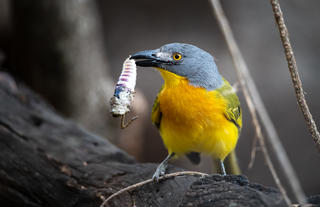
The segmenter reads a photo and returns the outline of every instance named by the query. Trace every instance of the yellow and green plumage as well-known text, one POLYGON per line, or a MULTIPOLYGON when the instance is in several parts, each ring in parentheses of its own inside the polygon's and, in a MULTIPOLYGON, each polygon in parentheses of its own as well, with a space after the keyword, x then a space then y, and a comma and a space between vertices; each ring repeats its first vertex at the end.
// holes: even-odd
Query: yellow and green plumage
POLYGON ((152 122, 158 127, 165 146, 169 153, 176 153, 178 156, 192 152, 200 152, 208 154, 223 161, 230 152, 235 148, 242 124, 240 104, 237 96, 228 82, 224 78, 223 85, 218 89, 209 91, 200 87, 196 87, 189 84, 189 81, 185 78, 159 68, 159 69, 164 80, 164 84, 155 101, 152 112, 152 122))

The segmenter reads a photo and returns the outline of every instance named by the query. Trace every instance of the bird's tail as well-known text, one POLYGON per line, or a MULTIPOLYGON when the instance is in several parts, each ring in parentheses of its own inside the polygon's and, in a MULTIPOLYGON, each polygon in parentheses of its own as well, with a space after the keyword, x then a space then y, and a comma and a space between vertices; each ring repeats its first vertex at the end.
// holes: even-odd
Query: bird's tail
MULTIPOLYGON (((225 166, 226 170, 226 173, 230 175, 230 174, 237 175, 241 174, 241 172, 240 168, 238 164, 237 158, 235 150, 233 150, 227 157, 224 161, 225 166)), ((214 172, 221 174, 223 172, 221 168, 220 161, 218 160, 214 160, 214 164, 215 170, 214 172)))

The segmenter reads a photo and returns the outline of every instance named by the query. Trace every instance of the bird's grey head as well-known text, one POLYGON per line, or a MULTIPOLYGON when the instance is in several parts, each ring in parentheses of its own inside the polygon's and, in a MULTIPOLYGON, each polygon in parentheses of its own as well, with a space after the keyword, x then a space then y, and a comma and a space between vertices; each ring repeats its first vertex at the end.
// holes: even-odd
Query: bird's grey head
POLYGON ((135 59, 138 66, 147 67, 158 67, 183 77, 186 77, 192 85, 205 88, 208 90, 213 90, 220 87, 223 82, 222 78, 218 71, 216 64, 213 57, 207 52, 193 45, 180 43, 171 43, 163 46, 158 49, 153 50, 149 50, 138 52, 132 55, 130 59, 135 59))

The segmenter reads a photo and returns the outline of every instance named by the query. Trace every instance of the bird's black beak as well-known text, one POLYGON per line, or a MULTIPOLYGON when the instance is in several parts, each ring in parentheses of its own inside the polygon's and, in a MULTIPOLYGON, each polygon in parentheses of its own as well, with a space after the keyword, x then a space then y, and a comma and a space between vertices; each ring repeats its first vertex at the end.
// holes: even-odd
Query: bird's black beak
POLYGON ((136 53, 132 55, 131 55, 130 59, 139 60, 135 62, 137 66, 146 67, 160 67, 161 63, 163 63, 160 58, 157 57, 157 54, 158 50, 147 50, 145 51, 141 51, 136 53))

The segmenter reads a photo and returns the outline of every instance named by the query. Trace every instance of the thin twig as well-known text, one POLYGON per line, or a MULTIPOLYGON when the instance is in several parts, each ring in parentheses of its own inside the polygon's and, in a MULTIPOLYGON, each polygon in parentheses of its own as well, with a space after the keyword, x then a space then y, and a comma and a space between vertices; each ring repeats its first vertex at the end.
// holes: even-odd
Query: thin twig
POLYGON ((250 157, 250 161, 248 165, 248 169, 251 169, 254 163, 256 155, 257 149, 258 148, 257 143, 258 138, 256 135, 253 140, 252 148, 250 157))
POLYGON ((121 125, 121 129, 124 129, 128 127, 132 122, 138 118, 138 116, 136 115, 133 117, 126 123, 125 118, 125 114, 124 114, 120 116, 121 120, 120 127, 121 125))
MULTIPOLYGON (((148 179, 138 183, 131 185, 116 192, 111 195, 106 199, 103 202, 100 206, 100 207, 104 207, 107 203, 109 201, 113 198, 125 192, 126 192, 130 191, 147 184, 152 182, 156 182, 152 179, 148 179)), ((174 177, 188 175, 194 176, 192 175, 204 176, 208 176, 208 174, 194 171, 181 171, 183 172, 178 172, 167 174, 164 175, 160 177, 158 181, 164 180, 169 178, 174 177)))
POLYGON ((293 50, 290 42, 289 35, 287 28, 285 24, 283 16, 280 5, 278 0, 270 0, 271 3, 276 22, 278 26, 279 31, 287 62, 292 81, 296 96, 299 107, 305 119, 308 129, 312 136, 314 143, 320 152, 320 136, 319 132, 310 112, 305 98, 301 80, 299 76, 297 65, 293 50))
POLYGON ((267 112, 250 74, 246 64, 238 47, 229 24, 225 16, 220 3, 219 0, 211 0, 211 2, 213 9, 229 48, 231 54, 238 78, 242 88, 249 109, 256 129, 256 133, 265 159, 268 166, 275 181, 287 204, 290 206, 291 202, 286 193, 274 169, 273 165, 266 149, 263 137, 261 133, 261 128, 257 116, 256 112, 258 112, 260 116, 262 122, 267 132, 269 139, 274 150, 278 160, 281 164, 282 169, 288 179, 288 181, 292 188, 295 195, 299 201, 299 202, 303 202, 304 198, 304 194, 288 158, 277 134, 274 126, 267 112))

